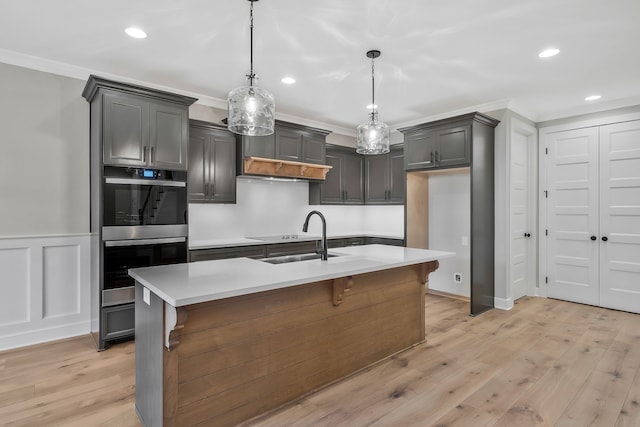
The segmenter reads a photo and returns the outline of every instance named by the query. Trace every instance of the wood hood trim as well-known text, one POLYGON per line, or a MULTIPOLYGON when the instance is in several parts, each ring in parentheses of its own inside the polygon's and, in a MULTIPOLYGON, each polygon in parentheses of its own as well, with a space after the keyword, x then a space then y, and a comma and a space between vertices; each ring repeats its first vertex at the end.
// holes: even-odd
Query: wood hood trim
POLYGON ((324 180, 328 172, 333 166, 281 160, 257 157, 246 157, 243 159, 244 165, 244 173, 249 174, 308 179, 324 180))

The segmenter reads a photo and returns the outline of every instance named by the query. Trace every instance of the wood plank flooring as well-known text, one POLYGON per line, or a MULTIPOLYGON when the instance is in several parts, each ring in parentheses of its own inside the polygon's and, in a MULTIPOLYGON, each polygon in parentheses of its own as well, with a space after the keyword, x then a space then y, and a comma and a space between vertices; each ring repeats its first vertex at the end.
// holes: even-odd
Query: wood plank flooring
MULTIPOLYGON (((260 418, 243 424, 251 427, 298 426, 588 426, 640 427, 640 315, 548 299, 528 297, 518 301, 512 311, 492 310, 474 318, 468 316, 468 303, 430 294, 426 301, 426 343, 260 418)), ((134 342, 117 344, 105 352, 97 353, 90 336, 4 352, 0 352, 0 426, 139 426, 134 409, 134 342)))

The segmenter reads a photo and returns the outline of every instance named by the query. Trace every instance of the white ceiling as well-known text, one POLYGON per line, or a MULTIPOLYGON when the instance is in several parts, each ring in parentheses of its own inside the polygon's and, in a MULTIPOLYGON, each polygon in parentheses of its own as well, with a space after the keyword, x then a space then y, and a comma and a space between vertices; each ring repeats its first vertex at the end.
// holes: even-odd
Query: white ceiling
MULTIPOLYGON (((453 0, 443 1, 407 0, 260 0, 254 4, 255 42, 254 64, 260 84, 275 95, 277 114, 299 117, 350 130, 367 119, 366 106, 371 100, 370 62, 365 51, 378 48, 383 53, 376 63, 376 99, 381 119, 393 128, 451 112, 507 106, 535 121, 539 121, 612 108, 640 104, 640 0, 453 0), (541 60, 536 54, 551 45, 562 50, 559 56, 541 60), (296 78, 297 84, 285 87, 279 80, 287 74, 296 78), (588 103, 583 98, 594 93, 602 95, 602 100, 588 103)), ((72 69, 143 83, 201 97, 206 104, 224 108, 227 91, 244 84, 244 76, 249 68, 249 1, 240 0, 109 0, 63 0, 59 1, 23 0, 1 2, 0 13, 0 62, 40 63, 33 68, 72 69), (131 39, 123 32, 127 26, 139 26, 150 35, 144 40, 131 39)))

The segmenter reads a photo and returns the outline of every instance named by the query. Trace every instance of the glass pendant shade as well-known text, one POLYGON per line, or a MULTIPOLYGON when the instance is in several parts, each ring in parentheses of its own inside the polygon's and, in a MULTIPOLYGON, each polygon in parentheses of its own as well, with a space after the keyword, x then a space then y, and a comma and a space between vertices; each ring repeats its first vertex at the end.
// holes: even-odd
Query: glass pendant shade
POLYGON ((381 154, 389 153, 389 137, 390 131, 388 125, 379 121, 373 114, 371 120, 357 127, 357 143, 356 152, 360 154, 370 155, 381 154))
POLYGON ((253 136, 263 136, 272 134, 274 132, 275 112, 275 104, 274 97, 266 90, 259 87, 250 85, 237 88, 229 92, 228 97, 228 129, 233 132, 239 134, 253 136))
POLYGON ((254 3, 259 0, 248 0, 250 3, 250 70, 247 75, 248 85, 237 88, 229 92, 228 97, 228 109, 227 126, 230 131, 238 134, 250 136, 264 136, 274 134, 275 118, 275 103, 273 95, 263 88, 258 87, 253 84, 256 77, 253 66, 253 31, 254 27, 253 12, 254 3))
POLYGON ((378 121, 378 114, 376 110, 375 97, 375 76, 374 59, 380 56, 381 52, 378 50, 369 50, 366 55, 371 59, 372 87, 372 97, 370 119, 369 121, 358 126, 356 138, 357 139, 356 152, 360 154, 372 155, 389 153, 389 137, 390 131, 388 125, 382 122, 378 121))

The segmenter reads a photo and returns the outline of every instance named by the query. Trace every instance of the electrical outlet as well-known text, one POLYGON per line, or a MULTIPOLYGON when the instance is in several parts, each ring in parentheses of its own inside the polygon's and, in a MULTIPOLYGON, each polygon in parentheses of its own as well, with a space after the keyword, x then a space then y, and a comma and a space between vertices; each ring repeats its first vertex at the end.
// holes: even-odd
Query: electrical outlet
POLYGON ((454 273, 454 283, 460 284, 462 281, 462 275, 459 273, 454 273))

